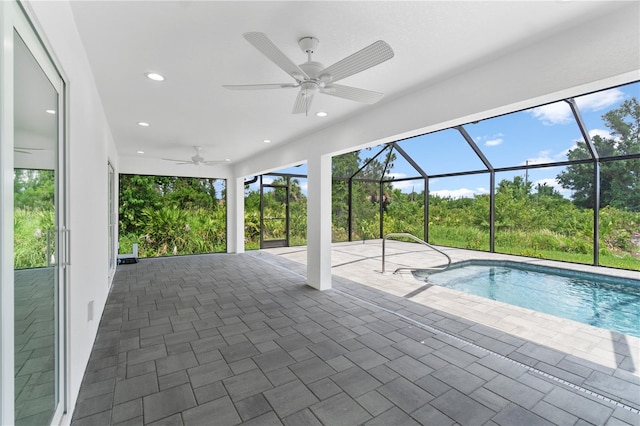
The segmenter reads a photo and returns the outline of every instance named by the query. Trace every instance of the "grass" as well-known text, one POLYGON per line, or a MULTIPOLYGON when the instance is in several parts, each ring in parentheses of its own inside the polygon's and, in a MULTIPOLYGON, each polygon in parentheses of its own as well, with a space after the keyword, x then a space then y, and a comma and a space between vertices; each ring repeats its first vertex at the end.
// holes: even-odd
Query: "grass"
MULTIPOLYGON (((575 236, 567 236, 545 230, 531 232, 499 230, 496 237, 495 251, 500 253, 585 264, 593 264, 593 256, 589 239, 575 236)), ((47 266, 46 230, 53 228, 54 217, 52 211, 16 209, 14 215, 14 265, 16 269, 47 266)), ((216 225, 217 221, 206 221, 193 216, 189 217, 190 231, 184 234, 184 241, 179 247, 178 254, 190 254, 226 251, 224 230, 216 225)), ((469 226, 430 226, 429 243, 445 246, 484 251, 489 251, 489 237, 488 232, 469 226)), ((636 252, 615 252, 606 247, 601 247, 599 262, 600 266, 640 271, 640 254, 636 252)), ((172 254, 172 247, 156 247, 146 241, 144 237, 128 234, 120 235, 120 253, 131 253, 133 243, 139 244, 139 257, 146 257, 172 254)), ((294 246, 307 244, 304 232, 300 231, 291 236, 290 244, 294 246)), ((259 240, 248 237, 244 245, 247 250, 259 248, 259 240)), ((334 226, 334 235, 346 235, 341 228, 334 226)), ((396 232, 393 230, 385 227, 385 232, 396 232)))
MULTIPOLYGON (((15 209, 14 214, 14 268, 19 269, 45 267, 48 265, 47 258, 47 231, 53 229, 54 217, 54 212, 47 210, 35 210, 15 209)), ((50 244, 53 251, 53 240, 50 244)))
MULTIPOLYGON (((499 253, 593 265, 593 258, 590 242, 577 237, 567 237, 545 230, 533 232, 511 231, 498 231, 496 238, 495 251, 499 253)), ((489 251, 489 233, 479 233, 478 229, 470 227, 431 227, 429 242, 433 244, 457 248, 489 251)), ((630 252, 619 255, 607 249, 601 249, 598 262, 601 266, 640 271, 640 257, 634 257, 630 252)))

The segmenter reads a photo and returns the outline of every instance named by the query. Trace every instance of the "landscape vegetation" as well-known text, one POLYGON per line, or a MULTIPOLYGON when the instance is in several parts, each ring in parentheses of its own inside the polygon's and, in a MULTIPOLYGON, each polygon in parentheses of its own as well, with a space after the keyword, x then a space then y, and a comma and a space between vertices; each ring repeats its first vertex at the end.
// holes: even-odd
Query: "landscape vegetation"
MULTIPOLYGON (((220 180, 209 178, 121 175, 119 183, 119 253, 131 253, 132 244, 138 244, 140 257, 226 252, 226 194, 220 180)), ((571 198, 566 198, 554 188, 546 185, 533 185, 524 175, 498 181, 495 190, 495 252, 590 264, 594 261, 594 165, 590 161, 568 164, 556 178, 562 187, 571 191, 571 198)), ((633 97, 602 116, 610 136, 594 135, 592 140, 600 155, 599 264, 640 271, 640 107, 633 97)), ((380 217, 384 217, 382 235, 392 232, 408 232, 425 239, 424 192, 404 192, 393 186, 391 173, 395 156, 390 150, 382 159, 372 158, 370 150, 362 150, 333 157, 332 229, 334 242, 381 238, 380 217), (352 227, 349 235, 349 177, 352 177, 352 227)), ((54 225, 53 201, 55 177, 51 171, 16 169, 14 183, 14 264, 17 269, 47 266, 47 233, 54 225)), ((464 198, 443 197, 431 193, 428 197, 428 243, 477 250, 488 251, 490 242, 490 198, 487 193, 464 198)), ((280 176, 270 182, 277 187, 263 195, 264 217, 284 217, 287 200, 289 205, 289 245, 306 245, 306 198, 299 178, 280 176)), ((261 190, 247 186, 245 190, 245 245, 247 249, 259 248, 261 227, 261 190)), ((284 220, 268 224, 269 239, 285 238, 284 220)), ((567 161, 589 157, 584 141, 567 152, 567 161)))

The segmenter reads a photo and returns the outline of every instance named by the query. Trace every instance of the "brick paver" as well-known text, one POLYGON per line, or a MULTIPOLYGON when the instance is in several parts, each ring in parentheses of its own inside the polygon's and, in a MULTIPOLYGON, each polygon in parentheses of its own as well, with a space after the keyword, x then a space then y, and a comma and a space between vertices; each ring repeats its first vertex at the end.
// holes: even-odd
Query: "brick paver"
POLYGON ((396 295, 342 279, 333 281, 335 290, 320 292, 305 285, 304 266, 263 252, 236 255, 220 254, 145 260, 118 268, 79 395, 72 424, 246 424, 266 425, 447 424, 548 424, 584 421, 595 424, 640 424, 639 415, 532 372, 522 366, 476 347, 472 342, 503 355, 518 354, 520 363, 529 360, 559 369, 581 379, 581 385, 591 385, 610 398, 623 391, 623 400, 633 405, 639 388, 637 376, 612 369, 596 368, 593 361, 567 355, 511 334, 396 295), (406 318, 443 330, 446 334, 424 329, 406 318), (377 303, 379 307, 350 296, 377 303))

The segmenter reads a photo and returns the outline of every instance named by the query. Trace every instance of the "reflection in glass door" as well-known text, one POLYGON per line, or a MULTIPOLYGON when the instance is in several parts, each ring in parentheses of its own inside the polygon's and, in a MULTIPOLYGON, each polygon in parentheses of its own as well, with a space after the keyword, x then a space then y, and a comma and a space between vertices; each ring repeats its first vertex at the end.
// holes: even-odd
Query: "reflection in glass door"
POLYGON ((14 317, 15 425, 49 425, 59 409, 61 375, 60 330, 60 305, 59 300, 61 284, 61 245, 61 224, 59 187, 61 188, 59 139, 60 107, 59 91, 62 84, 59 76, 44 72, 52 65, 42 66, 43 50, 31 32, 14 32, 14 251, 14 317), (33 49, 38 52, 34 57, 33 49))

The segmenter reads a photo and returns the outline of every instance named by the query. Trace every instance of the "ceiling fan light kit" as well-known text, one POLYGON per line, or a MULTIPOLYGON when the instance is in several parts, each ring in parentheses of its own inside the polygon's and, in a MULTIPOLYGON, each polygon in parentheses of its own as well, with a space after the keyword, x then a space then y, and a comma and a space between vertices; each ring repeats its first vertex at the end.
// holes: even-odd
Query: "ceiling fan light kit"
POLYGON ((288 88, 299 88, 292 113, 297 114, 304 112, 307 116, 316 92, 363 103, 372 104, 380 100, 385 94, 349 86, 334 84, 338 81, 373 67, 392 58, 394 53, 390 46, 385 42, 380 40, 343 59, 328 67, 319 62, 313 61, 312 56, 319 44, 319 39, 310 36, 301 38, 298 43, 302 51, 307 54, 307 62, 296 66, 264 33, 254 32, 242 34, 246 40, 295 80, 295 83, 235 85, 223 85, 226 89, 235 90, 258 90, 288 88))

